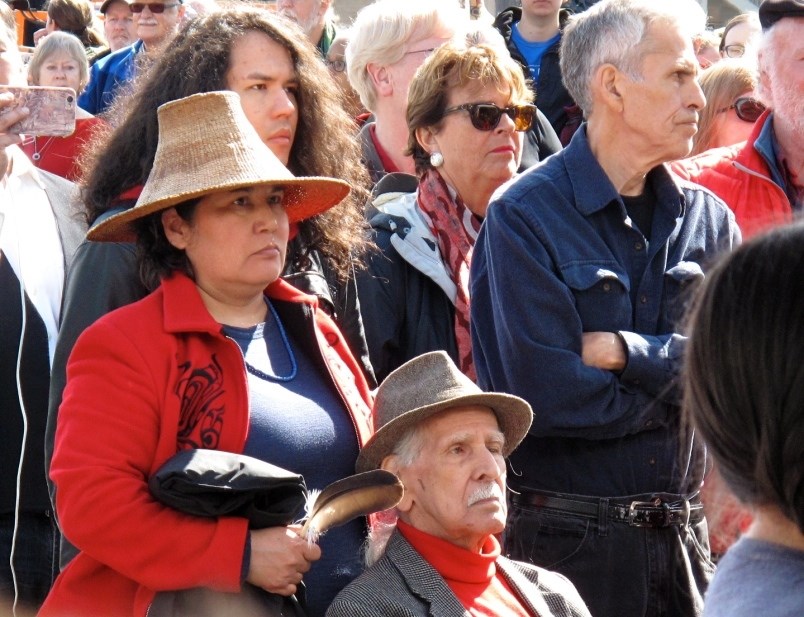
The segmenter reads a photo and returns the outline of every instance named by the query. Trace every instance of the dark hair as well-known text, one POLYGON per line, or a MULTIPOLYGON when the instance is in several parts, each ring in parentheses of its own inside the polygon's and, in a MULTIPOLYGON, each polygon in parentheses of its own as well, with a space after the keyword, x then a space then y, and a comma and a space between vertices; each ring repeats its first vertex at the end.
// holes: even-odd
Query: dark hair
POLYGON ((691 316, 691 332, 686 352, 684 375, 684 413, 707 445, 723 478, 737 498, 744 503, 775 506, 804 533, 804 363, 801 358, 804 347, 804 221, 753 239, 722 260, 710 273, 701 290, 691 316))
POLYGON ((47 7, 47 13, 51 20, 55 22, 59 29, 74 35, 79 39, 85 48, 94 47, 105 45, 105 41, 102 35, 94 29, 93 16, 93 9, 89 0, 50 0, 47 7))
POLYGON ((86 171, 83 193, 89 223, 114 206, 120 194, 145 183, 152 166, 158 142, 157 108, 162 104, 198 93, 225 90, 233 43, 249 31, 262 32, 289 51, 299 82, 298 103, 299 119, 295 138, 287 167, 297 176, 324 176, 342 179, 350 184, 352 192, 341 204, 299 224, 299 236, 307 250, 295 256, 295 265, 302 270, 307 266, 309 250, 317 249, 341 279, 345 279, 366 246, 363 206, 367 199, 368 176, 361 162, 358 141, 354 138, 354 122, 343 109, 342 96, 317 53, 298 26, 276 14, 252 9, 231 9, 200 17, 192 21, 173 39, 159 59, 136 80, 128 92, 118 96, 107 118, 118 125, 110 134, 102 135, 92 144, 82 164, 86 171))
POLYGON ((416 135, 417 128, 438 127, 441 123, 451 89, 471 85, 480 88, 495 86, 501 93, 510 90, 510 95, 515 104, 525 104, 533 102, 533 93, 527 85, 521 68, 506 51, 499 52, 493 45, 468 43, 464 44, 448 43, 439 47, 423 64, 416 73, 409 87, 407 112, 408 142, 405 154, 413 157, 416 172, 419 176, 432 167, 429 153, 421 146, 416 135))
POLYGON ((725 26, 721 35, 719 46, 719 50, 722 54, 725 50, 727 35, 731 29, 743 23, 752 22, 758 25, 759 23, 758 14, 754 11, 749 13, 745 13, 739 14, 729 20, 725 26))
MULTIPOLYGON (((132 223, 137 235, 137 258, 142 282, 148 290, 156 289, 159 285, 161 280, 169 276, 176 271, 182 272, 194 280, 194 273, 191 262, 184 251, 173 246, 167 239, 162 222, 162 214, 165 210, 161 210, 137 220, 132 223)), ((195 198, 181 203, 174 206, 179 216, 187 222, 192 222, 198 204, 201 198, 195 198)))

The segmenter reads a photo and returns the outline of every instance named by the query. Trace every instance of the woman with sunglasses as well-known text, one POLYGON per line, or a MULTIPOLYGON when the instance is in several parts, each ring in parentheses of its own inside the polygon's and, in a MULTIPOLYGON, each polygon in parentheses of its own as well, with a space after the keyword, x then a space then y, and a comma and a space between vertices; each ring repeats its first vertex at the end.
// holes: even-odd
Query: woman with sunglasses
POLYGON ((754 123, 765 109, 765 105, 754 97, 758 82, 758 75, 755 68, 741 60, 726 59, 713 65, 702 73, 700 83, 707 102, 699 117, 698 132, 694 137, 691 155, 695 155, 712 148, 732 145, 745 141, 753 129, 754 123))
MULTIPOLYGON (((371 361, 379 382, 402 363, 426 351, 445 350, 468 376, 474 377, 469 329, 469 268, 473 247, 492 193, 515 174, 521 158, 523 135, 532 125, 536 113, 531 90, 527 87, 520 66, 512 60, 506 50, 492 45, 447 43, 436 50, 418 70, 409 88, 407 118, 409 134, 407 154, 413 157, 419 181, 416 193, 385 193, 372 203, 378 212, 370 219, 381 254, 371 255, 366 272, 358 274, 358 286, 371 361)), ((393 173, 382 180, 374 192, 383 192, 383 183, 395 181, 393 173)))

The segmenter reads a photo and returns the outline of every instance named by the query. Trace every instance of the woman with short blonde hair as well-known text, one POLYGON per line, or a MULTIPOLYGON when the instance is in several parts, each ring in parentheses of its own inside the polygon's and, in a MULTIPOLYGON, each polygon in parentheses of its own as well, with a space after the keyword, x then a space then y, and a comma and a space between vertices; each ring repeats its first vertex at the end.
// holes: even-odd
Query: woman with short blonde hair
POLYGON ((724 59, 704 71, 700 80, 700 84, 706 98, 706 106, 700 111, 697 134, 694 136, 691 156, 712 148, 736 144, 747 139, 753 128, 753 124, 764 109, 764 105, 753 96, 758 83, 758 75, 755 68, 741 60, 724 59), (747 98, 747 102, 740 101, 747 98))

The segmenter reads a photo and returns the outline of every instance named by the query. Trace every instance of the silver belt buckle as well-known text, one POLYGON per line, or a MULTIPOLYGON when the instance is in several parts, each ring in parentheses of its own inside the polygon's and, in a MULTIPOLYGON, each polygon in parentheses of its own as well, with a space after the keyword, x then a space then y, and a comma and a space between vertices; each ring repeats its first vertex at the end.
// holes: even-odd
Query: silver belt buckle
POLYGON ((631 502, 628 512, 628 525, 636 527, 666 527, 669 523, 669 508, 667 504, 663 504, 660 498, 650 501, 635 501, 631 502))

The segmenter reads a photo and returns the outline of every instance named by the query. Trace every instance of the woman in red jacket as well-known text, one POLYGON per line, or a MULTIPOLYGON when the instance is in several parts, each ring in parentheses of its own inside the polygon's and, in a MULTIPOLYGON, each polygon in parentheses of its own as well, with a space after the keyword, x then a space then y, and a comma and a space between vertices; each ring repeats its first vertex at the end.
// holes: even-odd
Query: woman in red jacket
POLYGON ((298 536, 296 526, 249 531, 243 518, 205 519, 182 514, 155 501, 148 492, 147 479, 179 449, 203 447, 247 454, 304 475, 309 488, 318 488, 353 473, 358 449, 371 433, 368 385, 335 325, 317 306, 317 301, 280 279, 290 224, 328 209, 347 195, 347 183, 325 178, 295 178, 268 149, 245 117, 237 93, 213 91, 166 104, 159 108, 159 143, 153 169, 135 207, 101 222, 88 233, 92 240, 125 241, 136 235, 141 273, 148 286, 162 280, 157 290, 143 300, 108 314, 85 331, 76 344, 67 367, 68 380, 61 408, 51 474, 57 488, 57 510, 65 536, 81 550, 58 578, 41 615, 100 616, 145 615, 157 591, 205 587, 236 593, 245 581, 276 594, 291 595, 304 575, 310 615, 322 614, 332 597, 358 573, 364 525, 360 520, 323 536, 320 549, 298 536))

